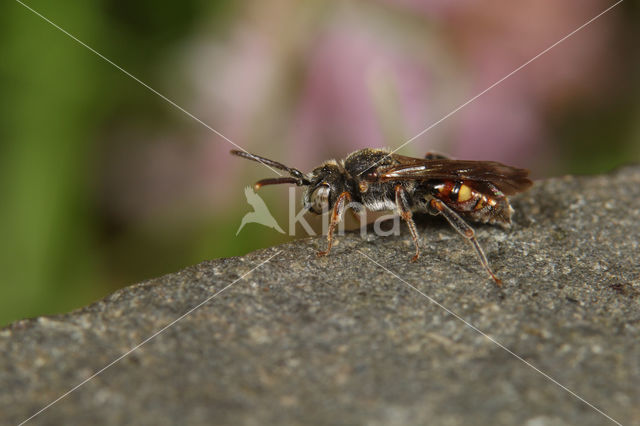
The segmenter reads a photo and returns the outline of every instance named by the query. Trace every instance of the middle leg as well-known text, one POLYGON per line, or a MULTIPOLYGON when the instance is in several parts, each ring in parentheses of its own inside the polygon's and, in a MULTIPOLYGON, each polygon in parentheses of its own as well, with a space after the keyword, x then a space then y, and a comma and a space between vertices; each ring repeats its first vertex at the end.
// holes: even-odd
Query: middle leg
POLYGON ((411 262, 416 262, 420 255, 419 241, 417 232, 415 224, 412 218, 412 213, 409 207, 407 199, 408 198, 405 189, 400 185, 396 185, 395 190, 395 200, 398 213, 406 222, 409 228, 415 245, 416 251, 415 255, 411 260, 411 262))

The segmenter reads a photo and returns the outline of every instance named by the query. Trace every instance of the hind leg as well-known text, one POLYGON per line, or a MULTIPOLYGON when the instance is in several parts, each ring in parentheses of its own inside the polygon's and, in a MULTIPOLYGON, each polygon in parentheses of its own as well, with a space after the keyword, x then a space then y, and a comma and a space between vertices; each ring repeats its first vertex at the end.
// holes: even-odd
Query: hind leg
POLYGON ((441 213, 455 230, 472 243, 481 263, 494 281, 500 287, 502 286, 502 282, 492 271, 483 250, 475 238, 475 233, 472 227, 465 222, 457 213, 441 201, 436 199, 432 199, 430 205, 432 208, 441 213))

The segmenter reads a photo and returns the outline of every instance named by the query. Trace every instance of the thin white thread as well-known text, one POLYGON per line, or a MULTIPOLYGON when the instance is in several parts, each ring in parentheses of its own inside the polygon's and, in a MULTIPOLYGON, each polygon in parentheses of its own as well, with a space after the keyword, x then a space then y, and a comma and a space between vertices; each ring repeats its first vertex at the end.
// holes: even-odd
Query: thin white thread
MULTIPOLYGON (((182 107, 141 80, 79 39, 34 9, 24 3, 20 0, 15 0, 15 1, 69 37, 78 43, 134 80, 144 87, 164 100, 188 116, 201 124, 211 131, 237 148, 248 153, 246 150, 221 133, 182 107)), ((278 171, 266 164, 260 161, 258 161, 278 175, 283 176, 278 171)))
POLYGON ((375 264, 398 279, 434 304, 441 308, 454 317, 462 322, 467 326, 498 346, 558 386, 608 419, 621 426, 623 425, 611 417, 580 396, 570 389, 560 383, 552 377, 518 355, 499 342, 476 327, 434 299, 424 293, 400 277, 396 274, 373 259, 360 250, 356 250, 361 254, 375 264))
POLYGON ((42 408, 25 420, 18 425, 21 426, 40 414, 70 394, 124 358, 178 322, 199 308, 242 279, 269 261, 282 251, 278 251, 270 257, 241 276, 217 292, 183 314, 179 317, 132 348, 78 384, 47 405, 42 408))
MULTIPOLYGON (((472 98, 460 105, 450 112, 405 142, 397 148, 393 150, 383 158, 386 158, 404 147, 424 134, 474 101, 510 77, 554 48, 586 27, 624 1, 620 0, 614 4, 562 38, 505 76, 472 98)), ((382 159, 372 164, 373 165, 365 170, 367 170, 377 165, 382 159)))

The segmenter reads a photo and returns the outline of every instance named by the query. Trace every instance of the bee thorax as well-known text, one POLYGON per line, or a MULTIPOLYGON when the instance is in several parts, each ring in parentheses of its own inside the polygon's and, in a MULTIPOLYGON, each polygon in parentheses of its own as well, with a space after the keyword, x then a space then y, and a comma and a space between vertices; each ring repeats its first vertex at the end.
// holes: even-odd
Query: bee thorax
POLYGON ((372 211, 395 210, 396 206, 395 200, 384 198, 380 198, 378 199, 364 200, 364 204, 367 209, 372 211))

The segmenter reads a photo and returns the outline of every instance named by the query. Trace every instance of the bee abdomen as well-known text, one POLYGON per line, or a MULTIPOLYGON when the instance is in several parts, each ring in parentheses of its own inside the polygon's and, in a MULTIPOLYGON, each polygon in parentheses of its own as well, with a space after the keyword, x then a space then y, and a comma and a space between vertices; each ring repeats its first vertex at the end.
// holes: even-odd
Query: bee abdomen
POLYGON ((455 210, 470 217, 475 221, 501 224, 507 226, 511 223, 510 219, 512 210, 506 198, 499 193, 486 191, 481 191, 475 188, 474 182, 462 181, 444 181, 434 186, 434 196, 438 198, 455 210))
POLYGON ((466 204, 472 200, 478 200, 482 199, 482 195, 480 192, 473 189, 463 181, 445 181, 434 186, 436 197, 448 203, 461 204, 466 204))

